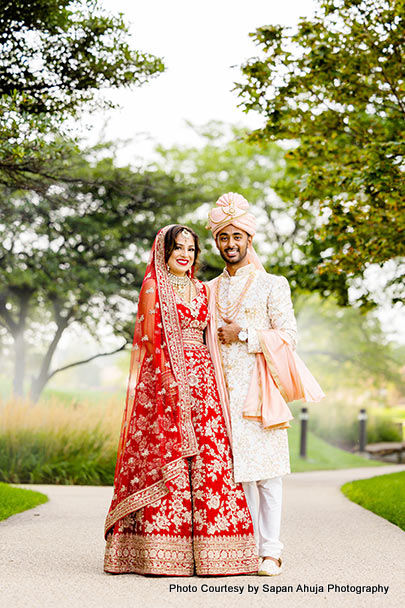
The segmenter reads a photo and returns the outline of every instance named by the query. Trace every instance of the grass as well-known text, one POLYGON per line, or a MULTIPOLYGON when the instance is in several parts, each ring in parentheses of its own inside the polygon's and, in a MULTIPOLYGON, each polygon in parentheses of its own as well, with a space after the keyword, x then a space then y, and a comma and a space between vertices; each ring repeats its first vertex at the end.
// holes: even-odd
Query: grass
MULTIPOLYGON (((57 398, 45 400, 33 407, 23 401, 11 400, 0 406, 0 481, 11 483, 37 483, 91 485, 109 485, 113 483, 117 446, 123 406, 123 399, 116 395, 112 400, 97 403, 77 400, 70 404, 57 398)), ((305 461, 299 458, 299 424, 294 422, 289 432, 292 470, 296 472, 326 469, 334 469, 367 466, 379 466, 377 462, 368 460, 330 445, 312 433, 308 433, 308 457, 305 461)))
MULTIPOLYGON (((329 395, 319 404, 309 404, 308 408, 309 416, 309 428, 319 437, 333 444, 343 444, 349 447, 358 447, 359 431, 358 415, 360 408, 365 407, 368 415, 367 426, 367 443, 371 443, 395 441, 401 441, 402 435, 401 428, 394 420, 400 411, 396 408, 381 408, 367 402, 364 397, 355 398, 343 392, 329 395)), ((291 406, 294 416, 298 417, 302 404, 298 403, 291 406)))
POLYGON ((344 495, 352 501, 382 517, 404 530, 405 530, 405 472, 394 473, 351 482, 344 484, 341 489, 344 495))
POLYGON ((112 403, 98 407, 92 405, 78 404, 71 406, 49 401, 33 406, 22 401, 10 400, 0 408, 0 481, 12 483, 44 483, 67 484, 104 485, 112 484, 114 473, 116 453, 122 409, 122 404, 112 403))
POLYGON ((40 492, 19 488, 12 487, 4 483, 0 483, 0 520, 4 520, 13 515, 35 507, 48 501, 48 497, 40 492))
POLYGON ((125 400, 126 393, 125 388, 119 392, 120 391, 115 391, 112 393, 106 390, 101 391, 98 389, 75 389, 77 388, 67 389, 66 387, 62 389, 47 387, 44 391, 41 397, 41 404, 48 403, 51 405, 56 402, 63 405, 73 407, 80 407, 83 402, 87 406, 108 406, 112 399, 119 400, 123 407, 125 400))
POLYGON ((385 419, 392 425, 395 427, 398 434, 397 441, 405 441, 405 407, 395 406, 394 407, 378 408, 371 408, 371 414, 377 416, 381 419, 385 419))
POLYGON ((293 422, 291 428, 288 432, 289 436, 291 467, 292 472, 302 472, 316 470, 333 470, 347 468, 376 466, 377 467, 383 465, 384 463, 366 459, 358 455, 347 452, 331 445, 326 442, 312 433, 308 431, 307 446, 307 459, 301 459, 299 456, 299 439, 300 429, 299 424, 293 422))

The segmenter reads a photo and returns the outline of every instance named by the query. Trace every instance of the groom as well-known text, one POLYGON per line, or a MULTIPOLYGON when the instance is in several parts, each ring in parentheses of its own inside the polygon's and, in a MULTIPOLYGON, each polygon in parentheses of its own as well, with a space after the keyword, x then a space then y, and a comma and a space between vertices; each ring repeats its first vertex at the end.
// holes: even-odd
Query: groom
POLYGON ((209 227, 226 266, 222 274, 210 283, 210 303, 211 319, 207 339, 215 367, 224 415, 233 450, 235 482, 242 482, 251 513, 261 561, 258 574, 271 576, 279 574, 283 567, 280 557, 283 545, 279 540, 282 502, 282 477, 290 471, 287 429, 292 416, 274 381, 270 376, 262 357, 258 358, 264 346, 261 330, 276 329, 284 342, 294 349, 296 342, 296 326, 288 282, 284 277, 265 273, 251 244, 256 228, 255 218, 249 211, 249 204, 240 194, 228 193, 220 197, 209 215, 209 227), (264 412, 265 406, 269 408, 266 420, 264 412))

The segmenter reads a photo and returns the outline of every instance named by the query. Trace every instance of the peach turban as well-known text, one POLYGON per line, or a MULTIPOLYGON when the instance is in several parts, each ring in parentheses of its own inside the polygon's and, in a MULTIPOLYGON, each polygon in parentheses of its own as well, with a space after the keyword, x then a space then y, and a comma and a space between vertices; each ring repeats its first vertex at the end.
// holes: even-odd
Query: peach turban
MULTIPOLYGON (((249 203, 243 196, 237 193, 229 192, 221 196, 216 202, 216 206, 209 212, 207 228, 211 230, 214 237, 215 238, 220 229, 231 224, 236 227, 244 231, 252 237, 256 234, 256 222, 255 218, 249 211, 249 203)), ((266 271, 260 261, 252 244, 250 244, 248 250, 249 262, 253 264, 259 270, 266 271)))
POLYGON ((249 203, 243 196, 237 193, 229 192, 221 196, 216 202, 216 206, 209 212, 208 219, 208 224, 207 228, 211 230, 214 237, 215 238, 219 230, 230 224, 242 230, 254 237, 256 230, 256 221, 253 215, 249 211, 249 203))

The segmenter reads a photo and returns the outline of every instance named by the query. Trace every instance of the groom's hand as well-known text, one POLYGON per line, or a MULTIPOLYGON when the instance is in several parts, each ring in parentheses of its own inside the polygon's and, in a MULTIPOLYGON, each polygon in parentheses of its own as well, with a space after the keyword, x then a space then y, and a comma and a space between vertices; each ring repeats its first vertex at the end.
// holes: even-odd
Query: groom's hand
POLYGON ((218 335, 219 341, 223 344, 229 344, 233 342, 238 341, 238 335, 241 330, 241 328, 237 323, 230 319, 224 318, 226 325, 222 326, 218 329, 218 335))

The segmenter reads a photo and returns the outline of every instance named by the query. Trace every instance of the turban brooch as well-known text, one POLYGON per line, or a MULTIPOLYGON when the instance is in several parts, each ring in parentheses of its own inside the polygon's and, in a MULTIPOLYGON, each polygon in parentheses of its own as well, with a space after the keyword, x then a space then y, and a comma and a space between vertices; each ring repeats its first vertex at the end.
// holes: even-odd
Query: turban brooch
POLYGON ((253 237, 256 231, 256 221, 253 215, 249 211, 249 203, 243 196, 237 193, 229 192, 221 196, 216 202, 216 206, 209 212, 207 229, 210 229, 215 237, 219 230, 224 227, 231 224, 237 228, 243 230, 253 237))

